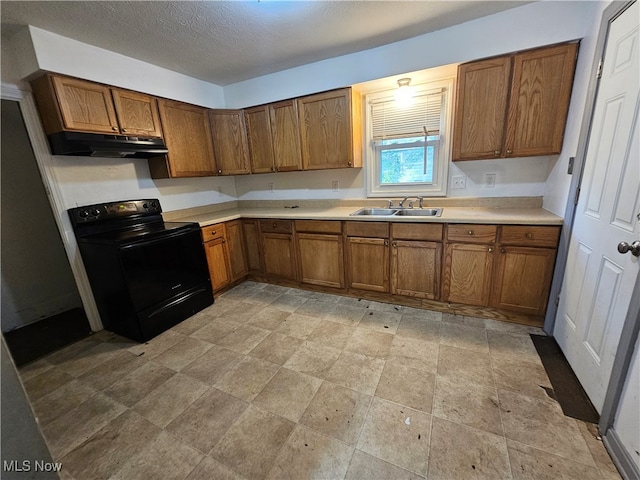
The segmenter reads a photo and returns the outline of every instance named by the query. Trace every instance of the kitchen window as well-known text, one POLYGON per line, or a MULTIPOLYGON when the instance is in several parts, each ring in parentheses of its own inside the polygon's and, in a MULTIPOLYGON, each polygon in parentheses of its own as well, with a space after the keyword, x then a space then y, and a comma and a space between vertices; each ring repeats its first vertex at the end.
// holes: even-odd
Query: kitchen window
POLYGON ((446 196, 448 165, 450 153, 450 125, 453 79, 415 86, 409 103, 398 102, 394 96, 395 90, 379 92, 367 95, 366 100, 367 109, 366 114, 367 135, 366 166, 368 189, 368 196, 373 197, 403 196, 412 194, 424 196, 446 196))

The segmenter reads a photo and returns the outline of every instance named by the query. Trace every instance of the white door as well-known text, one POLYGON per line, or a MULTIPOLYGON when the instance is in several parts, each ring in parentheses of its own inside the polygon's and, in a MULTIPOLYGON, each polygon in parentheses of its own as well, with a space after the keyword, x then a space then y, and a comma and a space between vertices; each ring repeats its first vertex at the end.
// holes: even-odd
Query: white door
POLYGON ((554 331, 554 335, 562 350, 596 409, 601 412, 622 328, 628 309, 632 291, 640 270, 639 259, 630 252, 623 254, 618 251, 618 244, 623 241, 630 245, 640 239, 640 152, 638 119, 640 83, 638 19, 638 1, 611 23, 606 44, 602 74, 596 100, 585 161, 581 195, 576 210, 566 269, 554 331))

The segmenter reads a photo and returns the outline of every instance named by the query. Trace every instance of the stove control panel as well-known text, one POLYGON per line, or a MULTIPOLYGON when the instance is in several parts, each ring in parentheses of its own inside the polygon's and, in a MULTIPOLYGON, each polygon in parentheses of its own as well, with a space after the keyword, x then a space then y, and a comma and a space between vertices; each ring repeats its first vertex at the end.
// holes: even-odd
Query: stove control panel
POLYGON ((152 215, 159 215, 162 211, 159 200, 157 199, 149 199, 145 200, 131 200, 90 205, 69 209, 69 214, 71 219, 74 224, 78 224, 98 222, 117 219, 122 219, 152 215))

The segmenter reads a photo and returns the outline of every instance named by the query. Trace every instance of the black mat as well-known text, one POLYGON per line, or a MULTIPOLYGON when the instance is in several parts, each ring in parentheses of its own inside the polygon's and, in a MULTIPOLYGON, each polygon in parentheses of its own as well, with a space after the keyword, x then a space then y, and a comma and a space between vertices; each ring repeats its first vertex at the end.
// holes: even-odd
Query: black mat
POLYGON ((553 392, 546 391, 550 396, 558 401, 565 415, 587 422, 598 424, 599 416, 574 373, 557 343, 553 337, 530 334, 530 336, 541 359, 546 372, 553 388, 553 392))
POLYGON ((47 318, 26 326, 7 332, 3 334, 10 352, 17 366, 23 365, 88 336, 92 332, 83 308, 76 308, 47 318))

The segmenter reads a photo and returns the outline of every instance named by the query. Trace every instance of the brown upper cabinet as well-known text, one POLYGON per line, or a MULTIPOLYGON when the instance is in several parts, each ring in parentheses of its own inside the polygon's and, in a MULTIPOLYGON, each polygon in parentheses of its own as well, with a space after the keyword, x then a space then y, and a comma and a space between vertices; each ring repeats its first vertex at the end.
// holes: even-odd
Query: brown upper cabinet
POLYGON ((159 99, 158 104, 163 129, 164 139, 170 153, 165 156, 149 159, 150 173, 153 178, 163 178, 209 176, 216 174, 208 110, 201 107, 174 101, 159 99))
POLYGON ((362 166, 362 117, 360 96, 350 88, 336 90, 303 97, 297 99, 303 166, 304 170, 358 167, 362 166))
POLYGON ((53 74, 47 74, 31 82, 33 90, 39 108, 46 133, 50 134, 62 131, 73 131, 161 137, 160 121, 155 97, 136 92, 114 88, 101 84, 53 74))
POLYGON ((250 147, 251 167, 252 173, 263 173, 302 170, 302 164, 298 118, 297 104, 295 100, 287 100, 266 105, 246 109, 245 114, 248 140, 250 147))
POLYGON ((249 160, 249 150, 246 132, 244 115, 242 110, 217 109, 209 111, 212 138, 215 161, 217 166, 217 173, 221 175, 227 175, 246 174, 250 173, 249 160))
POLYGON ((548 155, 560 153, 562 144, 574 75, 578 43, 569 43, 561 45, 541 48, 460 65, 458 71, 457 101, 454 128, 453 161, 467 160, 548 155))

